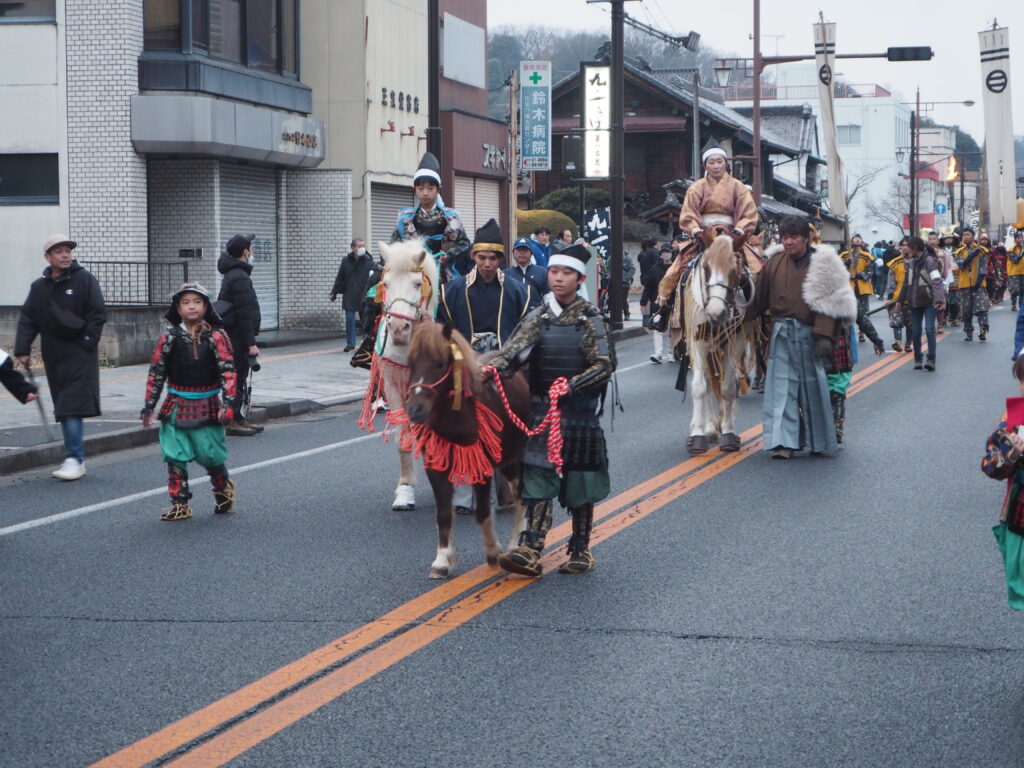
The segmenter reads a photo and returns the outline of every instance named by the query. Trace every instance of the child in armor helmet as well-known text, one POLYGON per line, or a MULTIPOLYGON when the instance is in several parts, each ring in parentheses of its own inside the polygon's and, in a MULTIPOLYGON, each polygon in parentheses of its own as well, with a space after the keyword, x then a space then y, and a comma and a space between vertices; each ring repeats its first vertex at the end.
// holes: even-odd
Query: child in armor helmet
POLYGON ((224 425, 231 421, 233 414, 231 404, 236 392, 236 380, 231 343, 211 302, 208 291, 198 283, 186 283, 173 295, 167 318, 170 324, 158 341, 149 372, 144 407, 140 413, 145 428, 151 425, 154 412, 166 382, 167 395, 157 417, 160 422, 160 441, 163 457, 168 466, 168 486, 172 506, 160 517, 163 522, 189 519, 193 513, 189 504, 188 465, 192 460, 207 469, 213 489, 216 514, 225 514, 234 510, 235 486, 226 469, 227 450, 224 425))

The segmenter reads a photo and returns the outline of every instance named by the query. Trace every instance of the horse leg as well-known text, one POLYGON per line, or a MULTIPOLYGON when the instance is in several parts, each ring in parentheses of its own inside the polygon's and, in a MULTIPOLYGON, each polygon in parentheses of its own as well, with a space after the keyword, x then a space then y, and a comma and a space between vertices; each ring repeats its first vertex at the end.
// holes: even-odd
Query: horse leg
POLYGON ((690 454, 695 455, 703 454, 707 449, 707 442, 705 434, 707 383, 703 362, 703 345, 696 344, 692 358, 693 372, 691 385, 692 415, 690 426, 690 435, 687 440, 687 449, 690 454))
POLYGON ((429 578, 434 579, 448 578, 455 563, 455 554, 453 520, 452 499, 453 487, 445 472, 427 470, 428 478, 432 487, 435 500, 438 538, 438 545, 436 555, 430 569, 429 578))
POLYGON ((487 564, 492 567, 497 567, 497 557, 502 552, 497 539, 491 503, 491 482, 486 482, 473 487, 475 498, 475 517, 481 531, 487 564))
POLYGON ((720 431, 721 436, 719 447, 721 451, 731 452, 739 449, 739 439, 735 432, 735 414, 737 397, 738 368, 727 355, 725 359, 722 386, 722 401, 720 405, 720 431))
POLYGON ((404 451, 399 448, 400 470, 400 476, 398 485, 395 491, 395 497, 392 508, 397 511, 407 511, 415 509, 415 468, 411 451, 404 451))

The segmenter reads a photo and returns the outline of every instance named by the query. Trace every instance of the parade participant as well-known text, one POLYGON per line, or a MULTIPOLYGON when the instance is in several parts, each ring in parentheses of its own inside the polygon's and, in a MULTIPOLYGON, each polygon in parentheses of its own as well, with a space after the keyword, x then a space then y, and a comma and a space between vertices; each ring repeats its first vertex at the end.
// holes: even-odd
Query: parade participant
MULTIPOLYGON (((1021 434, 1022 424, 1010 422, 1012 414, 1007 413, 987 440, 985 451, 981 464, 982 471, 993 480, 1006 480, 1006 493, 1003 499, 999 521, 993 530, 1003 557, 1008 601, 1011 608, 1024 611, 1024 494, 1024 438, 1021 434)), ((1024 355, 1017 355, 1012 370, 1019 387, 1020 395, 1024 398, 1024 355)))
POLYGON ((168 484, 171 506, 161 517, 162 522, 190 519, 194 513, 189 503, 188 465, 194 461, 206 469, 210 477, 217 515, 233 511, 235 499, 235 486, 226 469, 227 451, 224 425, 230 423, 237 382, 230 339, 211 303, 208 291, 200 283, 184 283, 171 298, 171 305, 166 315, 169 325, 158 341, 149 371, 143 408, 140 415, 145 428, 149 428, 165 383, 168 393, 157 415, 162 456, 168 467, 168 484))
MULTIPOLYGON (((927 244, 934 252, 938 261, 940 274, 947 291, 947 302, 948 300, 948 287, 952 266, 952 259, 950 253, 943 248, 937 232, 933 231, 928 233, 927 244)), ((947 307, 945 303, 942 308, 936 310, 936 327, 940 329, 945 327, 946 323, 946 317, 947 307)))
POLYGON ((516 263, 504 271, 505 275, 523 284, 528 289, 528 309, 533 309, 541 305, 543 296, 548 290, 546 269, 535 263, 531 263, 536 254, 534 241, 528 238, 519 238, 513 248, 513 259, 516 263))
POLYGON ((846 402, 848 389, 852 379, 852 372, 857 360, 857 347, 853 340, 853 326, 847 328, 843 328, 836 339, 832 357, 826 364, 826 372, 828 387, 832 408, 833 422, 837 444, 844 444, 845 438, 846 402))
POLYGON ((342 295, 342 307, 345 314, 346 346, 343 351, 350 352, 355 348, 357 327, 362 324, 362 318, 357 316, 361 315, 369 277, 373 267, 373 261, 366 248, 363 238, 356 238, 351 241, 350 251, 342 260, 329 297, 330 301, 334 302, 339 294, 342 295))
POLYGON ((36 385, 25 379, 23 375, 15 369, 13 360, 4 350, 0 349, 0 381, 9 392, 24 405, 38 399, 38 389, 36 385))
POLYGON ((973 322, 976 317, 979 327, 979 341, 985 341, 989 327, 988 319, 989 299, 986 290, 986 281, 989 253, 987 248, 974 241, 974 230, 968 227, 963 229, 961 233, 963 245, 954 252, 954 258, 960 271, 958 281, 960 296, 960 308, 965 336, 965 341, 973 341, 973 322))
POLYGON ((548 269, 550 292, 546 295, 544 306, 529 313, 500 352, 490 362, 504 378, 528 362, 535 426, 549 410, 549 389, 561 377, 567 378, 569 393, 559 399, 563 442, 561 477, 548 459, 548 433, 529 438, 524 453, 522 495, 527 508, 527 522, 517 547, 498 557, 498 563, 505 571, 535 577, 541 575, 540 557, 551 523, 554 497, 572 516, 572 534, 568 546, 569 559, 559 569, 559 573, 576 574, 591 570, 596 563, 589 547, 595 504, 608 496, 610 489, 606 444, 599 417, 604 391, 615 369, 615 357, 608 332, 598 309, 577 294, 586 274, 590 253, 586 248, 578 245, 552 256, 548 269))
POLYGON ((54 417, 61 424, 66 456, 61 466, 51 474, 55 479, 73 482, 86 474, 84 462, 84 419, 101 415, 98 346, 107 315, 101 289, 95 277, 75 260, 73 251, 77 244, 64 235, 52 235, 43 244, 43 257, 48 263, 41 277, 34 281, 18 318, 14 355, 25 368, 29 369, 32 343, 38 335, 41 339, 41 354, 54 409, 54 417))
POLYGON ((909 351, 911 328, 909 307, 906 300, 906 260, 908 253, 907 238, 903 238, 899 244, 899 249, 887 264, 888 270, 887 295, 889 323, 893 331, 894 339, 892 349, 897 352, 909 351), (907 349, 902 343, 904 329, 906 329, 907 349))
POLYGON ((908 340, 908 346, 912 346, 914 357, 914 368, 920 370, 934 371, 936 363, 936 332, 935 328, 937 311, 945 307, 945 282, 942 277, 939 259, 933 247, 927 244, 919 237, 911 237, 908 242, 910 258, 906 272, 907 288, 906 293, 911 315, 911 336, 908 340), (927 358, 923 358, 921 340, 922 324, 926 333, 928 344, 927 358))
POLYGON ((772 451, 773 458, 788 459, 797 451, 809 448, 813 454, 834 453, 837 444, 825 366, 833 357, 835 341, 844 324, 853 324, 857 314, 857 303, 849 282, 849 274, 833 249, 824 245, 810 246, 811 232, 807 219, 797 216, 786 216, 780 221, 779 230, 784 251, 768 261, 756 278, 756 289, 746 311, 748 318, 755 318, 769 311, 774 317, 763 407, 764 449, 772 451))
POLYGON ((222 318, 231 342, 237 385, 234 402, 232 406, 233 419, 226 430, 229 436, 253 436, 265 430, 262 426, 251 424, 246 418, 242 408, 246 403, 247 382, 253 370, 259 370, 257 359, 259 352, 256 342, 262 323, 259 301, 251 277, 253 266, 253 248, 254 234, 244 235, 236 234, 227 242, 225 252, 220 256, 217 266, 219 272, 223 275, 217 301, 226 309, 222 318))
POLYGON ((392 242, 423 237, 427 242, 427 246, 435 255, 441 268, 442 283, 466 273, 473 267, 470 255, 469 240, 463 228, 460 215, 456 209, 445 206, 440 196, 441 182, 440 165, 436 157, 430 152, 425 152, 412 179, 417 204, 399 211, 395 232, 391 235, 392 242))
MULTIPOLYGON (((465 275, 442 285, 439 318, 448 322, 466 338, 478 353, 500 349, 526 312, 529 301, 528 289, 515 279, 506 277, 499 267, 504 251, 500 229, 495 219, 491 219, 476 232, 472 248, 472 255, 476 266, 465 275)), ((473 509, 474 497, 472 485, 464 485, 456 488, 453 503, 458 514, 470 514, 473 509)))
MULTIPOLYGON (((990 248, 989 294, 992 303, 999 304, 1004 300, 1006 290, 1008 266, 1008 254, 1004 245, 1000 243, 990 248)), ((986 242, 982 241, 983 246, 989 247, 986 242)))
POLYGON ((741 181, 732 177, 727 170, 726 150, 713 138, 706 144, 702 154, 705 176, 695 181, 687 191, 680 212, 678 223, 681 230, 693 238, 682 250, 664 277, 658 289, 658 312, 652 311, 652 322, 663 331, 667 328, 668 319, 664 310, 668 301, 673 295, 688 265, 699 252, 698 242, 704 242, 705 227, 720 226, 734 239, 734 248, 746 251, 748 266, 754 266, 750 260, 760 261, 745 244, 747 239, 754 231, 758 222, 758 212, 750 191, 741 181))
POLYGON ((859 330, 858 341, 864 341, 865 336, 870 339, 878 355, 884 354, 884 344, 868 315, 870 298, 874 291, 871 279, 874 259, 870 252, 864 248, 863 240, 859 234, 852 236, 849 250, 842 252, 840 257, 850 273, 850 279, 857 301, 858 308, 857 325, 859 330))
POLYGON ((948 254, 949 270, 946 277, 947 293, 945 316, 950 327, 959 327, 961 312, 959 290, 959 268, 954 253, 959 246, 959 238, 955 234, 944 237, 942 241, 944 252, 948 254))
MULTIPOLYGON (((642 302, 653 302, 658 290, 659 285, 675 256, 672 247, 666 244, 660 248, 660 262, 655 265, 641 278, 643 286, 642 302)), ((651 362, 655 364, 662 364, 665 358, 664 351, 665 333, 649 328, 653 341, 653 353, 650 358, 651 362)))
POLYGON ((1011 309, 1016 311, 1019 306, 1024 306, 1024 302, 1021 297, 1024 293, 1024 234, 1018 230, 1014 236, 1014 244, 1008 251, 1007 273, 1008 277, 1008 288, 1011 298, 1011 309))

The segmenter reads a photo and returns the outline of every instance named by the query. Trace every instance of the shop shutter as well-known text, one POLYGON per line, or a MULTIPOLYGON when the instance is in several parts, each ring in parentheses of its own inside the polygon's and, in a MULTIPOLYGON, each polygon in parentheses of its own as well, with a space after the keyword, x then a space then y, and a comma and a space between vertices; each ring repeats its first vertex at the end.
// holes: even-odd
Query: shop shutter
MULTIPOLYGON (((379 241, 390 242, 395 226, 398 214, 401 210, 414 204, 414 197, 411 187, 371 183, 371 236, 367 244, 368 250, 375 258, 379 258, 379 241)), ((354 235, 359 237, 359 232, 354 235)))
MULTIPOLYGON (((462 223, 471 242, 476 231, 492 217, 501 224, 500 197, 500 182, 457 175, 454 181, 455 192, 454 205, 462 217, 462 223)), ((507 238, 508 233, 503 231, 507 238)))
POLYGON ((221 163, 220 180, 221 210, 220 225, 224 243, 235 233, 245 234, 254 233, 252 281, 259 301, 262 319, 261 330, 278 329, 278 265, 277 194, 276 171, 271 169, 221 163))

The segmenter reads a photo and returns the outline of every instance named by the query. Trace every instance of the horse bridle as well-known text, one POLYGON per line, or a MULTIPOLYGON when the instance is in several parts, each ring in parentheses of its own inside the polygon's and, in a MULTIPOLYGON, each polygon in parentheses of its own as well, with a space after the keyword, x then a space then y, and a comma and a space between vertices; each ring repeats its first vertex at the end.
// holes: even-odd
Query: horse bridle
MULTIPOLYGON (((717 298, 722 301, 726 308, 734 306, 738 308, 745 308, 749 301, 743 302, 737 301, 737 290, 739 283, 735 285, 718 281, 710 282, 710 273, 709 276, 709 282, 702 282, 703 304, 706 307, 711 298, 717 298), (711 296, 704 292, 716 287, 725 289, 725 297, 711 296)), ((734 257, 736 264, 736 273, 738 277, 746 268, 742 253, 740 252, 734 252, 734 257)), ((700 266, 705 270, 710 269, 706 263, 700 266)))
POLYGON ((452 410, 457 411, 461 410, 463 394, 464 364, 464 356, 456 343, 450 341, 449 345, 452 355, 452 361, 447 367, 441 377, 429 384, 420 382, 410 386, 410 390, 414 393, 418 390, 426 389, 438 396, 437 388, 451 376, 453 380, 453 390, 452 394, 453 400, 452 410))
MULTIPOLYGON (((429 300, 433 292, 432 284, 429 277, 425 272, 423 267, 416 267, 409 270, 411 272, 420 273, 422 277, 421 292, 419 302, 415 304, 410 300, 404 297, 397 297, 389 302, 384 302, 384 312, 386 316, 406 320, 415 323, 422 319, 425 305, 429 300), (393 307, 397 302, 402 302, 415 309, 415 315, 410 315, 395 311, 393 307)), ((385 266, 384 275, 389 270, 385 266)), ((381 280, 383 284, 383 273, 381 280)))

